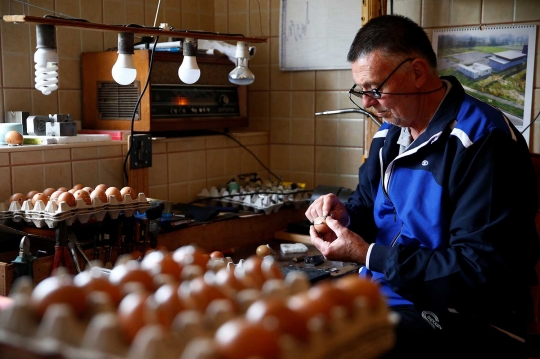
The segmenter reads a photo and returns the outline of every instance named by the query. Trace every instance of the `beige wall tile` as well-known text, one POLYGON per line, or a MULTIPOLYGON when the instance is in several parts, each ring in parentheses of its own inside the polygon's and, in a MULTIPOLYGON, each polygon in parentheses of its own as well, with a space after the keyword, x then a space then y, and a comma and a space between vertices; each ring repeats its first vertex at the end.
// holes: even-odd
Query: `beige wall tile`
POLYGON ((270 142, 274 144, 275 143, 285 144, 286 143, 291 143, 291 119, 285 118, 276 118, 274 117, 270 119, 270 142))
MULTIPOLYGON (((417 23, 421 23, 422 0, 394 0, 394 14, 398 14, 403 15, 408 17, 417 23)), ((390 14, 390 6, 388 3, 387 8, 390 14)))
POLYGON ((1 35, 2 45, 2 49, 14 53, 18 53, 28 55, 30 55, 30 48, 29 44, 30 34, 30 27, 25 25, 9 23, 2 21, 0 28, 2 33, 1 35))
POLYGON ((56 188, 63 187, 68 187, 68 183, 72 177, 72 168, 70 162, 64 162, 58 163, 43 164, 44 187, 40 190, 50 187, 56 188))
POLYGON ((31 90, 27 89, 4 89, 3 93, 4 105, 4 111, 25 111, 33 113, 32 109, 31 90))
POLYGON ((356 146, 361 147, 363 146, 364 128, 364 122, 359 119, 340 119, 338 126, 338 133, 337 142, 342 146, 356 146))
POLYGON ((290 146, 282 145, 270 145, 270 167, 275 171, 286 171, 290 169, 290 146))
POLYGON ((341 147, 338 152, 338 168, 339 174, 346 174, 353 175, 358 173, 358 169, 362 162, 363 150, 358 148, 349 148, 341 147))
POLYGON ((315 120, 315 145, 338 145, 338 120, 331 117, 335 116, 318 116, 315 120))
POLYGON ((23 166, 16 166, 12 167, 11 172, 12 193, 21 193, 25 194, 32 190, 40 190, 47 187, 44 186, 43 165, 27 165, 23 166))
POLYGON ((314 116, 315 108, 314 102, 315 100, 315 93, 310 91, 306 91, 298 92, 292 92, 292 96, 291 117, 310 117, 314 116))
POLYGON ((301 172, 291 171, 290 174, 290 178, 296 182, 298 183, 302 183, 306 184, 305 189, 313 189, 315 188, 314 181, 314 173, 312 172, 301 172))
POLYGON ((263 65, 268 66, 270 63, 270 46, 269 42, 264 42, 266 43, 256 43, 250 44, 250 46, 254 46, 256 48, 256 52, 252 59, 248 62, 250 66, 257 65, 263 65))
POLYGON ((9 160, 10 155, 7 153, 0 153, 0 166, 9 166, 10 163, 9 160))
POLYGON ((540 2, 533 0, 516 0, 516 10, 515 21, 529 21, 534 20, 538 21, 540 17, 540 2))
POLYGON ((81 112, 81 91, 77 90, 58 90, 59 113, 64 114, 70 114, 75 121, 82 119, 81 112))
POLYGON ((342 89, 339 85, 339 77, 340 71, 336 70, 328 70, 324 71, 315 71, 316 90, 338 90, 342 89))
POLYGON ((289 92, 283 91, 272 91, 270 94, 270 117, 279 117, 286 118, 291 116, 291 106, 292 108, 291 95, 293 95, 289 92))
POLYGON ((64 178, 65 183, 63 186, 70 188, 73 184, 80 183, 86 186, 94 187, 102 183, 112 187, 113 184, 101 181, 99 173, 99 160, 90 160, 88 161, 82 161, 72 162, 72 178, 64 178))
POLYGON ((43 163, 43 151, 39 150, 34 151, 29 151, 11 152, 11 164, 16 165, 38 163, 43 163))
POLYGON ((258 91, 256 92, 250 92, 248 100, 248 117, 266 117, 270 115, 270 92, 266 91, 258 91))
POLYGON ((326 173, 335 174, 339 173, 338 170, 338 159, 339 149, 335 147, 319 146, 315 146, 315 173, 326 173))
POLYGON ((173 202, 174 203, 187 203, 191 201, 190 199, 189 192, 189 184, 187 183, 174 183, 169 185, 168 198, 168 200, 173 202))
POLYGON ((225 175, 225 154, 223 150, 207 150, 207 174, 208 178, 213 178, 225 175))
POLYGON ((423 0, 422 15, 422 21, 421 25, 424 27, 445 26, 450 26, 450 20, 451 0, 423 0))
POLYGON ((81 89, 81 84, 80 71, 81 73, 80 64, 80 60, 78 59, 60 58, 58 68, 59 89, 67 90, 70 89, 81 89))
POLYGON ((122 157, 122 149, 121 145, 108 145, 106 146, 99 146, 98 149, 98 156, 99 158, 118 157, 122 157))
POLYGON ((281 1, 279 0, 270 0, 270 36, 277 37, 279 36, 280 30, 280 9, 281 1))
MULTIPOLYGON (((335 109, 338 109, 340 104, 341 94, 335 91, 317 91, 315 97, 315 111, 317 112, 335 109)), ((334 116, 329 116, 332 117, 334 116)))
POLYGON ((291 73, 291 77, 292 85, 291 90, 315 90, 315 75, 316 71, 296 71, 291 73))
POLYGON ((70 149, 66 148, 61 148, 63 149, 58 149, 46 150, 42 152, 43 154, 43 162, 47 163, 48 162, 55 162, 70 161, 70 155, 71 157, 70 149))
POLYGON ((309 172, 313 172, 315 167, 314 162, 314 146, 291 146, 289 153, 290 159, 290 171, 309 172))
POLYGON ((189 165, 188 154, 187 152, 182 152, 178 153, 168 153, 168 180, 170 184, 174 183, 183 182, 187 181, 189 179, 188 172, 189 165))
POLYGON ((89 159, 98 158, 98 148, 94 146, 90 146, 92 147, 75 147, 71 149, 71 155, 73 160, 89 159))
POLYGON ((249 68, 254 73, 255 79, 253 83, 249 87, 249 91, 257 91, 269 90, 270 86, 270 76, 269 69, 268 65, 249 64, 249 68))
POLYGON ((148 175, 149 179, 148 180, 149 186, 153 186, 164 185, 168 183, 168 173, 167 154, 163 153, 159 154, 153 154, 152 159, 152 167, 150 167, 148 171, 148 175))
POLYGON ((112 158, 108 159, 100 159, 98 163, 99 163, 99 183, 102 183, 117 187, 120 189, 124 187, 124 183, 123 160, 120 158, 112 158))
POLYGON ((27 88, 32 86, 32 79, 34 75, 33 70, 33 60, 30 59, 29 53, 9 52, 2 52, 3 85, 4 87, 27 88))
POLYGON ((262 173, 265 169, 259 162, 260 160, 265 166, 269 166, 269 149, 267 145, 259 145, 257 146, 250 146, 248 147, 252 154, 251 154, 246 151, 242 151, 240 160, 241 168, 241 173, 254 172, 262 173), (259 161, 257 161, 253 156, 258 157, 259 161))
POLYGON ((59 27, 56 29, 57 45, 57 50, 59 58, 62 59, 66 58, 71 59, 75 58, 76 59, 80 58, 81 46, 81 30, 78 30, 70 28, 65 28, 59 27))
POLYGON ((257 131, 269 131, 270 127, 270 121, 269 117, 250 117, 249 120, 249 125, 247 129, 257 131))
POLYGON ((152 141, 152 151, 153 155, 156 154, 162 153, 166 153, 167 151, 167 146, 166 142, 158 141, 152 141))
POLYGON ((206 179, 207 175, 207 164, 206 151, 192 151, 188 153, 188 179, 191 181, 206 179))
POLYGON ((165 200, 169 200, 169 197, 168 193, 169 189, 168 185, 157 185, 155 186, 149 186, 149 189, 148 194, 145 195, 149 198, 151 198, 165 200))
POLYGON ((316 173, 315 178, 315 183, 314 187, 318 185, 338 186, 339 178, 339 176, 334 174, 320 173, 316 173))
POLYGON ((270 90, 291 90, 291 72, 281 71, 278 65, 270 65, 270 90))
POLYGON ((482 0, 454 0, 451 2, 450 19, 450 25, 460 25, 471 24, 476 25, 482 23, 481 12, 482 4, 482 0))
POLYGON ((15 192, 12 192, 11 187, 11 171, 9 167, 4 167, 0 168, 0 183, 2 183, 2 186, 0 186, 0 202, 2 202, 8 199, 15 192))
POLYGON ((238 148, 233 148, 227 149, 223 151, 225 155, 224 157, 225 163, 225 173, 230 174, 239 174, 241 170, 240 161, 240 152, 245 150, 238 148))
POLYGON ((198 194, 202 192, 203 189, 207 188, 207 181, 205 180, 201 180, 199 181, 192 181, 188 183, 188 196, 187 201, 190 202, 198 199, 198 194))
POLYGON ((189 138, 187 139, 176 139, 167 143, 167 148, 169 152, 188 151, 198 150, 205 149, 206 144, 205 139, 201 138, 189 138))
POLYGON ((83 31, 81 34, 81 48, 82 52, 90 52, 103 51, 105 50, 104 46, 103 33, 90 31, 83 31))
POLYGON ((54 114, 58 113, 58 91, 55 91, 48 95, 45 95, 37 90, 31 90, 32 100, 32 107, 31 114, 35 115, 46 116, 50 114, 54 114))
POLYGON ((268 144, 269 138, 268 140, 268 135, 265 133, 255 133, 251 134, 247 133, 241 134, 243 133, 236 133, 238 134, 234 134, 234 137, 238 139, 242 144, 247 145, 256 145, 260 144, 261 145, 268 144))
POLYGON ((215 14, 214 17, 214 31, 226 33, 228 33, 228 19, 226 15, 224 14, 215 14))
POLYGON ((483 18, 482 23, 488 23, 508 22, 513 20, 514 16, 514 1, 502 0, 483 0, 483 10, 482 14, 483 18))
POLYGON ((315 120, 312 118, 295 118, 291 120, 291 143, 298 144, 302 144, 306 145, 309 144, 313 145, 315 142, 315 120))

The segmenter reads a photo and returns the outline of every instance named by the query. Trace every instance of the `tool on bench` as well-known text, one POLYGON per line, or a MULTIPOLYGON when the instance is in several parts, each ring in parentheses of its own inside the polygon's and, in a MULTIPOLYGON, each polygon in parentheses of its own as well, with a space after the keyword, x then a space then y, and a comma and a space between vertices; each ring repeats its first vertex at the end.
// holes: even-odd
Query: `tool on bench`
POLYGON ((75 246, 85 260, 88 266, 92 267, 92 263, 86 255, 83 248, 82 249, 82 245, 77 239, 75 233, 72 232, 74 231, 68 230, 68 239, 69 241, 68 246, 70 246, 70 250, 71 250, 74 257, 74 261, 76 265, 78 272, 82 271, 79 265, 77 256, 73 247, 74 246, 75 246))
POLYGON ((29 276, 33 278, 33 263, 36 258, 30 252, 30 241, 28 237, 24 236, 21 240, 19 248, 19 254, 17 258, 11 262, 15 265, 14 272, 14 279, 24 276, 29 276))
MULTIPOLYGON (((51 272, 51 275, 54 275, 59 267, 61 266, 61 262, 63 262, 63 266, 67 269, 70 274, 76 274, 70 259, 69 250, 67 245, 69 241, 68 240, 67 226, 66 226, 65 222, 60 222, 56 229, 56 237, 55 250, 51 272)), ((76 258, 71 259, 76 262, 76 258)))

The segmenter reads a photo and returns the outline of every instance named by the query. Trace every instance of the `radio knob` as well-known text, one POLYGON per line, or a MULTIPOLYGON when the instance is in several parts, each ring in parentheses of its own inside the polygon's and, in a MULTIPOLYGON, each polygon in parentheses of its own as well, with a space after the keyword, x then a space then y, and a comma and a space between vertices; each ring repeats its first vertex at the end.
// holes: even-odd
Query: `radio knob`
POLYGON ((227 95, 223 94, 221 95, 220 95, 219 99, 219 103, 222 105, 227 105, 229 102, 229 97, 227 95))
POLYGON ((197 113, 197 109, 195 108, 191 108, 192 113, 197 113))

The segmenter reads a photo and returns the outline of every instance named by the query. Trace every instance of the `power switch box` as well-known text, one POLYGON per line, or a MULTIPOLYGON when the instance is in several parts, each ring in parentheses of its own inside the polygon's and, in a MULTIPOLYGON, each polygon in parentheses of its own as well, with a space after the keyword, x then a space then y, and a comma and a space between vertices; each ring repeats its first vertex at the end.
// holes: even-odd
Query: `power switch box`
POLYGON ((133 169, 147 168, 152 166, 152 139, 151 135, 147 134, 135 134, 130 140, 131 145, 130 158, 130 168, 133 169))

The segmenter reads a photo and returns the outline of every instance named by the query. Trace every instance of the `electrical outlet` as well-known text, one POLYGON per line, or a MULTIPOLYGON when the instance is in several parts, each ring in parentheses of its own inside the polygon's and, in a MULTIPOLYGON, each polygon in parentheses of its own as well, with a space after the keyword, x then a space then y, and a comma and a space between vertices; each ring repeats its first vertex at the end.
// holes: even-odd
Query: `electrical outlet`
POLYGON ((150 135, 146 134, 134 134, 131 143, 132 145, 130 155, 130 168, 133 169, 147 168, 152 166, 152 139, 150 135))

